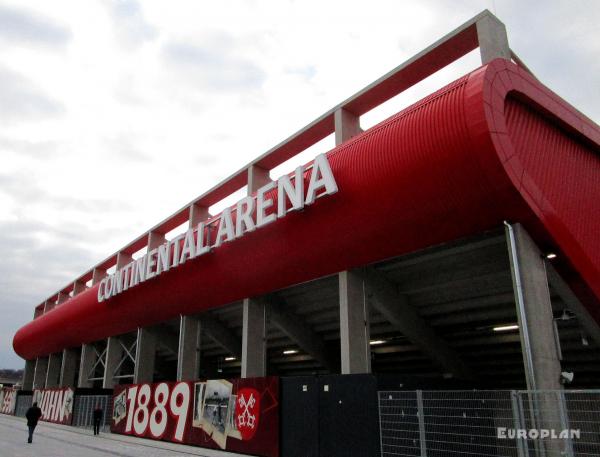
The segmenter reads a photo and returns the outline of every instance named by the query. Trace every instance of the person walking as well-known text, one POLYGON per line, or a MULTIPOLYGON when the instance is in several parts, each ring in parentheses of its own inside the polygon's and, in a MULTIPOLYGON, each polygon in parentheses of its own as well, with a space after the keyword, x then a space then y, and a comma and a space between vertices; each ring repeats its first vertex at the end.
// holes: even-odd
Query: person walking
POLYGON ((42 410, 38 407, 38 403, 34 402, 32 406, 27 410, 26 414, 28 430, 29 430, 28 443, 32 443, 33 434, 36 427, 41 416, 42 416, 42 410))
POLYGON ((99 435, 100 426, 103 418, 103 411, 99 404, 97 404, 93 412, 93 417, 94 435, 99 435))

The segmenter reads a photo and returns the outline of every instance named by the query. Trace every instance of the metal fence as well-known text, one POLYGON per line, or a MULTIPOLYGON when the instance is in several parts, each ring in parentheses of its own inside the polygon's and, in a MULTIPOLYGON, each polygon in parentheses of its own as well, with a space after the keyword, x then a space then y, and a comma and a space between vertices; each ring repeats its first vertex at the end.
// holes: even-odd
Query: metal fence
POLYGON ((110 430, 110 425, 112 414, 112 395, 81 395, 75 397, 72 426, 75 426, 85 428, 93 428, 93 411, 98 404, 103 410, 103 423, 100 431, 107 432, 110 430))
POLYGON ((32 405, 32 395, 18 395, 16 401, 15 412, 15 416, 21 417, 25 417, 27 411, 32 405))
POLYGON ((600 390, 571 391, 379 391, 379 408, 381 451, 382 457, 398 456, 425 457, 581 457, 600 456, 600 390))

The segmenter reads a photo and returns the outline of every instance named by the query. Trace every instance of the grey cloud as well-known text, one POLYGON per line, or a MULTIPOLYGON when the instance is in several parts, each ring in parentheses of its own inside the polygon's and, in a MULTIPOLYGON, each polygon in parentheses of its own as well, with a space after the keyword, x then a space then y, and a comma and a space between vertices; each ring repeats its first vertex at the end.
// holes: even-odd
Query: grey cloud
POLYGON ((182 71, 194 81, 203 83, 213 90, 230 90, 239 88, 250 89, 260 87, 266 78, 265 72, 250 61, 233 56, 229 49, 229 43, 224 43, 222 47, 208 46, 199 46, 178 42, 171 42, 164 47, 163 54, 166 61, 178 67, 178 71, 182 71))
POLYGON ((33 202, 37 204, 43 204, 50 208, 57 211, 72 210, 81 212, 83 216, 111 212, 124 212, 132 209, 132 205, 124 201, 120 201, 108 199, 84 199, 77 197, 52 195, 45 191, 30 177, 22 173, 15 173, 11 174, 0 174, 0 192, 5 194, 13 198, 18 203, 18 207, 26 210, 28 205, 33 202))
POLYGON ((6 67, 0 66, 0 112, 0 120, 7 121, 11 121, 27 119, 34 119, 60 115, 65 111, 64 106, 59 102, 50 98, 31 82, 23 76, 6 67))
POLYGON ((284 70, 289 74, 301 76, 308 80, 312 79, 316 74, 317 71, 315 65, 309 65, 301 67, 289 67, 284 70))
POLYGON ((119 160, 128 160, 136 162, 152 162, 152 157, 135 146, 135 142, 132 140, 131 135, 125 132, 121 132, 111 137, 103 139, 111 156, 115 156, 119 158, 119 160))
MULTIPOLYGON (((11 340, 18 328, 32 319, 34 307, 59 288, 64 286, 77 275, 88 269, 94 260, 82 238, 89 235, 84 232, 75 235, 73 227, 54 228, 41 222, 30 219, 0 223, 0 250, 3 260, 0 264, 0 307, 2 314, 0 321, 0 367, 18 368, 23 366, 23 361, 12 352, 11 340), (40 242, 38 235, 43 233, 50 241, 40 242)), ((96 237, 101 235, 92 233, 91 237, 96 237)))
POLYGON ((0 38, 10 42, 27 43, 38 45, 63 46, 71 39, 71 33, 69 29, 60 25, 53 23, 50 19, 28 11, 15 9, 4 6, 0 6, 0 38))
POLYGON ((147 22, 144 17, 142 9, 139 3, 134 0, 114 0, 109 3, 109 8, 120 38, 122 42, 126 42, 130 45, 137 46, 148 40, 152 40, 158 36, 158 32, 156 28, 147 22))
POLYGON ((49 141, 38 142, 27 140, 14 139, 6 137, 0 137, 0 152, 8 150, 18 153, 18 154, 38 159, 45 159, 55 157, 58 153, 58 143, 49 141))

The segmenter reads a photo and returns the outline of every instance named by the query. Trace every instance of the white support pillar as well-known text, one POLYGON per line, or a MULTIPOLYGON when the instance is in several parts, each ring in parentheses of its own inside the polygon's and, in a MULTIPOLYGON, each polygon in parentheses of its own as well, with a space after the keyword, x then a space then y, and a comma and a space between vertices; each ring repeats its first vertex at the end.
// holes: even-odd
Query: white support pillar
POLYGON ((180 325, 178 354, 177 377, 177 381, 188 380, 194 380, 199 376, 200 362, 200 357, 201 325, 199 319, 194 316, 180 316, 180 325))
POLYGON ((154 331, 149 328, 138 328, 135 360, 134 383, 144 383, 153 381, 156 352, 156 335, 154 331))
POLYGON ((33 388, 34 378, 35 374, 36 360, 26 360, 25 365, 22 382, 22 390, 32 390, 33 388))
POLYGON ((95 268, 93 269, 92 278, 92 285, 94 285, 100 282, 107 274, 105 269, 95 268))
POLYGON ((506 29, 503 23, 498 20, 495 16, 487 15, 478 20, 476 24, 477 33, 482 65, 484 65, 497 58, 502 58, 507 60, 511 60, 511 54, 506 29))
POLYGON ((343 143, 362 132, 360 125, 360 118, 352 113, 343 108, 337 109, 334 114, 335 134, 335 146, 339 145, 343 143))
POLYGON ((264 302, 256 299, 244 299, 243 306, 243 326, 242 349, 242 359, 241 376, 242 378, 266 376, 266 311, 264 302))
POLYGON ((93 387, 93 382, 88 380, 89 375, 95 363, 97 358, 96 351, 93 345, 89 344, 83 344, 81 348, 81 355, 80 362, 79 377, 77 386, 81 388, 89 388, 93 387))
POLYGON ((62 387, 74 387, 76 382, 76 377, 78 350, 70 348, 72 349, 64 349, 62 355, 62 362, 60 374, 60 378, 59 385, 62 387))
POLYGON ((204 221, 208 219, 210 215, 207 207, 196 203, 191 205, 189 209, 189 228, 195 228, 199 223, 204 221))
POLYGON ((120 362, 123 357, 124 351, 118 336, 113 336, 108 338, 107 343, 104 377, 103 382, 103 389, 112 389, 116 383, 114 377, 116 374, 115 372, 120 362))
POLYGON ((263 168, 257 165, 252 165, 248 168, 247 187, 247 194, 250 195, 255 192, 260 188, 265 185, 271 182, 269 170, 263 168))
POLYGON ((75 296, 86 290, 86 285, 83 281, 79 280, 76 280, 73 285, 73 296, 75 296))
POLYGON ((58 294, 57 301, 57 306, 60 305, 66 301, 70 298, 68 294, 63 292, 59 292, 58 294))
POLYGON ((48 362, 45 384, 46 388, 50 388, 57 387, 59 384, 60 373, 62 362, 62 353, 53 353, 49 355, 48 362))
POLYGON ((560 367, 558 342, 554 330, 553 315, 548 283, 543 255, 521 224, 507 225, 506 230, 517 313, 528 390, 557 390, 561 388, 560 379, 561 365, 560 367))
POLYGON ((36 389, 41 389, 45 388, 46 379, 48 364, 48 357, 41 357, 36 359, 36 364, 34 377, 33 388, 36 389))
POLYGON ((369 342, 370 337, 368 309, 365 295, 364 282, 361 276, 356 273, 348 271, 339 272, 340 327, 341 365, 341 374, 366 373, 371 373, 370 347, 369 342))

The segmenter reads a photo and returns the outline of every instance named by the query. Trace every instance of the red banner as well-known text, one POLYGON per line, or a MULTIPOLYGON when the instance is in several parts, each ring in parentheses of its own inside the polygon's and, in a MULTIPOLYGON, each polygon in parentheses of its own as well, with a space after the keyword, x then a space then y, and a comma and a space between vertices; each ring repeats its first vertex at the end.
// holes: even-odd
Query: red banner
POLYGON ((279 453, 279 383, 276 377, 224 380, 211 380, 195 382, 167 382, 151 384, 127 385, 116 386, 113 402, 113 414, 111 428, 113 432, 160 440, 170 441, 267 457, 277 457, 279 453))
POLYGON ((57 388, 53 389, 34 390, 33 395, 33 402, 37 402, 42 412, 41 420, 44 421, 68 425, 71 424, 73 416, 74 390, 70 388, 57 388))
POLYGON ((4 388, 0 388, 0 413, 13 415, 15 411, 17 391, 14 388, 6 387, 4 388))

